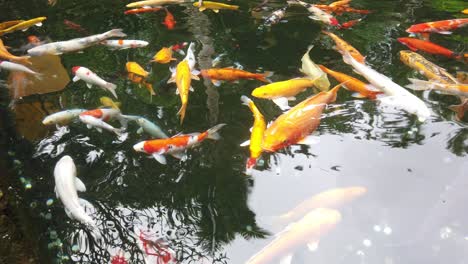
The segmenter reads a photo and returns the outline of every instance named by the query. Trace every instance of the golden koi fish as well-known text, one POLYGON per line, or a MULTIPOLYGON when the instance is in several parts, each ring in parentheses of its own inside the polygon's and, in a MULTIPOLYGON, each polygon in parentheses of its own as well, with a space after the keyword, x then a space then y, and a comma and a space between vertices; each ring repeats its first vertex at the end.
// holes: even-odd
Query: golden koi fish
POLYGON ((311 45, 303 56, 301 60, 302 62, 302 67, 300 71, 309 77, 313 79, 317 79, 314 85, 319 89, 322 91, 326 91, 330 88, 330 83, 327 77, 327 74, 322 71, 310 58, 308 54, 313 47, 313 45, 311 45))
MULTIPOLYGON (((0 23, 0 33, 3 29, 4 30, 13 26, 19 23, 24 22, 24 20, 15 20, 11 21, 8 21, 0 23)), ((1 36, 1 32, 0 34, 1 36)))
POLYGON ((325 31, 321 31, 325 34, 332 38, 336 45, 336 49, 343 55, 347 52, 357 61, 360 63, 364 63, 365 62, 365 58, 360 52, 345 41, 336 35, 330 32, 325 31))
POLYGON ((166 64, 176 59, 172 57, 173 52, 171 48, 165 47, 162 48, 162 49, 157 52, 153 58, 152 62, 158 62, 156 63, 166 64))
POLYGON ((193 5, 193 6, 198 7, 200 12, 201 12, 207 9, 210 9, 217 13, 222 9, 233 10, 238 10, 239 8, 239 6, 235 5, 230 5, 216 2, 208 1, 202 1, 202 3, 200 6, 200 2, 195 2, 193 5))
POLYGON ((138 63, 134 62, 128 62, 126 63, 126 67, 128 74, 128 76, 131 81, 135 83, 144 85, 151 95, 155 95, 154 89, 153 88, 151 84, 146 81, 147 76, 148 77, 149 73, 142 68, 138 63))
POLYGON ((8 28, 1 30, 0 31, 0 35, 6 34, 9 33, 20 30, 25 31, 29 28, 35 25, 38 26, 42 26, 42 21, 46 20, 48 18, 44 17, 39 17, 25 21, 20 22, 8 28))
POLYGON ((120 110, 121 103, 119 102, 115 102, 110 98, 105 96, 100 98, 100 103, 105 107, 110 107, 115 109, 120 110))
POLYGON ((146 1, 141 1, 130 3, 125 6, 128 8, 132 8, 148 6, 161 6, 169 4, 180 4, 186 2, 183 0, 144 0, 146 1))
POLYGON ((16 56, 14 55, 9 52, 8 51, 4 45, 2 40, 0 38, 0 59, 10 60, 15 62, 31 64, 31 63, 29 60, 30 57, 28 56, 16 56))
POLYGON ((419 72, 420 73, 430 80, 433 80, 441 83, 450 84, 454 84, 458 83, 457 79, 454 77, 444 69, 427 60, 421 55, 412 51, 407 50, 403 50, 399 52, 400 56, 400 59, 403 63, 419 72))

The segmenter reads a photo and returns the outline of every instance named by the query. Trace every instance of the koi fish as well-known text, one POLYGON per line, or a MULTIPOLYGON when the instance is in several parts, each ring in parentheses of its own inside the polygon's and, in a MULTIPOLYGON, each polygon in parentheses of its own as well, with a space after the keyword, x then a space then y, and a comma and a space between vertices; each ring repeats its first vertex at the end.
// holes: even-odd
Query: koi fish
POLYGON ((327 74, 325 73, 311 60, 309 55, 308 55, 310 51, 313 47, 313 45, 311 45, 305 53, 301 59, 302 65, 300 71, 312 79, 317 79, 314 85, 319 89, 322 91, 325 91, 329 89, 330 85, 330 83, 327 77, 327 74))
POLYGON ((337 209, 363 195, 367 192, 367 189, 364 187, 355 186, 357 187, 337 188, 328 190, 315 195, 308 199, 302 202, 291 210, 284 214, 280 215, 280 220, 285 223, 288 223, 296 221, 312 210, 319 208, 337 209))
POLYGON ((352 66, 355 71, 369 81, 372 85, 386 94, 388 96, 379 98, 382 103, 402 109, 409 113, 417 115, 420 122, 423 122, 432 115, 430 111, 423 101, 399 85, 394 82, 386 76, 379 73, 368 66, 357 61, 347 52, 343 57, 344 62, 352 66))
POLYGON ((168 137, 157 124, 154 123, 143 117, 139 116, 124 115, 124 118, 135 121, 140 127, 137 131, 138 134, 143 134, 141 133, 145 132, 154 137, 159 138, 168 138, 168 137))
POLYGON ((196 62, 194 52, 194 43, 191 43, 188 48, 186 56, 183 61, 179 62, 175 70, 171 69, 172 73, 173 72, 171 77, 168 81, 168 83, 175 82, 177 86, 176 94, 177 92, 181 99, 182 105, 178 113, 176 114, 180 115, 180 123, 182 124, 184 119, 188 103, 189 91, 193 91, 193 88, 191 86, 191 79, 199 80, 198 76, 199 72, 194 69, 196 62))
POLYGON ((366 84, 358 79, 340 72, 329 69, 322 65, 318 66, 325 72, 335 78, 339 83, 346 82, 343 86, 345 89, 356 92, 352 95, 357 98, 368 98, 373 100, 376 99, 378 94, 384 94, 380 91, 375 91, 376 88, 369 84, 366 84))
POLYGON ((145 86, 148 91, 149 91, 151 96, 156 95, 153 88, 152 84, 147 82, 146 80, 147 76, 148 78, 149 72, 145 71, 138 63, 134 62, 127 62, 126 64, 126 68, 128 73, 128 77, 132 82, 145 86))
POLYGON ((316 248, 321 237, 322 237, 333 229, 341 220, 341 214, 336 210, 324 208, 317 208, 306 215, 297 222, 290 225, 277 235, 275 239, 247 261, 246 264, 261 264, 274 263, 281 259, 280 263, 290 263, 292 257, 292 253, 298 248, 307 244, 309 248, 316 248))
MULTIPOLYGON (((0 23, 0 32, 2 32, 2 30, 4 30, 13 26, 22 22, 24 22, 24 20, 14 20, 12 21, 7 21, 0 23)), ((1 36, 1 33, 0 34, 1 36)))
POLYGON ((188 42, 181 42, 183 43, 178 43, 172 46, 171 47, 172 50, 177 52, 182 55, 185 55, 185 53, 182 49, 186 47, 188 44, 188 42))
POLYGON ((330 32, 324 31, 321 32, 329 36, 335 43, 336 44, 335 49, 341 53, 341 54, 345 54, 347 52, 357 61, 361 63, 365 63, 365 58, 359 51, 342 39, 336 35, 330 32))
POLYGON ((110 48, 114 50, 120 50, 132 48, 138 48, 145 47, 149 44, 147 41, 137 40, 125 40, 122 39, 118 40, 106 40, 101 43, 101 44, 110 48))
POLYGON ((153 58, 152 62, 158 62, 156 63, 166 64, 174 60, 178 60, 172 57, 173 51, 173 49, 172 48, 164 47, 162 49, 157 52, 153 58))
POLYGON ((357 9, 347 6, 341 6, 333 7, 326 5, 314 5, 318 8, 328 13, 334 13, 338 15, 342 15, 344 13, 354 13, 366 15, 367 14, 369 14, 373 11, 369 10, 357 9))
POLYGON ((275 11, 270 15, 266 18, 265 19, 265 23, 264 21, 263 27, 269 27, 280 22, 285 16, 285 11, 286 13, 287 6, 284 7, 279 9, 275 11))
POLYGON ((78 38, 66 41, 54 42, 38 46, 28 50, 28 54, 32 56, 39 56, 47 54, 56 55, 60 55, 64 53, 79 51, 89 47, 100 43, 105 40, 109 38, 116 37, 126 37, 126 34, 122 32, 122 29, 113 29, 109 31, 101 34, 95 35, 90 36, 82 38, 78 38))
POLYGON ((93 110, 85 111, 79 115, 80 121, 87 125, 89 129, 93 127, 101 133, 103 129, 114 133, 121 137, 123 131, 127 126, 127 121, 118 109, 95 109, 93 110), (115 120, 114 119, 118 120, 123 127, 120 129, 115 128, 107 123, 107 121, 115 120))
POLYGON ((95 226, 95 222, 85 211, 83 206, 90 203, 78 197, 77 191, 85 192, 86 188, 84 184, 76 175, 76 167, 72 158, 68 155, 61 158, 57 163, 54 170, 55 190, 56 195, 64 205, 67 216, 80 222, 88 226, 95 226))
POLYGON ((430 80, 434 80, 441 83, 454 84, 458 83, 458 80, 449 73, 444 69, 427 60, 421 55, 417 53, 407 50, 403 50, 399 52, 401 62, 414 69, 424 76, 430 80))
POLYGON ((41 44, 41 41, 37 36, 31 35, 26 39, 28 39, 28 43, 32 44, 32 45, 36 46, 41 44))
POLYGON ((138 143, 133 146, 134 150, 138 152, 141 152, 152 155, 156 160, 162 164, 167 164, 166 158, 163 156, 168 154, 173 156, 184 161, 188 157, 183 153, 186 149, 191 148, 199 144, 206 139, 219 140, 220 136, 217 132, 226 124, 219 124, 215 126, 202 133, 194 133, 186 135, 177 135, 170 138, 164 139, 159 139, 144 141, 138 143))
POLYGON ((295 100, 295 96, 309 87, 314 86, 319 79, 301 78, 296 78, 291 80, 276 82, 255 88, 252 92, 251 95, 258 98, 269 99, 271 100, 283 110, 286 110, 290 108, 287 100, 295 100))
POLYGON ((161 6, 169 4, 180 4, 185 2, 185 0, 146 0, 144 1, 140 1, 131 3, 126 5, 126 7, 131 8, 137 7, 152 6, 161 6))
POLYGON ((205 69, 201 70, 201 74, 205 79, 210 79, 215 86, 220 86, 220 81, 235 81, 241 79, 255 79, 267 83, 272 83, 268 78, 274 74, 271 72, 259 73, 253 73, 233 68, 213 68, 211 69, 205 69))
POLYGON ((361 21, 362 21, 362 17, 361 19, 357 19, 348 21, 341 24, 339 28, 340 29, 348 29, 354 26, 361 21))
POLYGON ((12 54, 8 51, 4 45, 3 41, 0 38, 0 59, 4 59, 13 61, 21 63, 33 64, 29 61, 30 56, 16 56, 12 54))
POLYGON ((78 82, 76 81, 82 80, 87 83, 86 84, 88 88, 90 88, 94 85, 98 86, 104 90, 109 91, 115 98, 119 98, 118 97, 115 91, 117 86, 115 84, 108 82, 104 80, 98 76, 93 72, 87 68, 79 66, 76 66, 72 68, 72 73, 75 75, 73 79, 73 82, 78 82))
POLYGON ((45 17, 38 17, 36 18, 24 21, 17 23, 12 26, 2 30, 0 30, 0 36, 4 34, 10 33, 18 30, 25 31, 29 28, 33 26, 38 26, 38 27, 42 26, 42 22, 48 18, 45 17))
POLYGON ((342 84, 339 84, 329 91, 327 92, 321 92, 306 99, 292 108, 288 111, 277 118, 265 131, 262 147, 264 151, 270 152, 274 152, 294 144, 308 144, 312 138, 308 136, 320 125, 320 117, 327 104, 334 102, 336 99, 337 93, 342 84), (294 127, 290 125, 294 123, 294 127))
POLYGON ((411 33, 429 33, 448 34, 452 34, 452 31, 458 28, 468 25, 468 18, 463 18, 465 19, 457 19, 445 20, 416 24, 409 27, 406 31, 406 32, 411 33))
POLYGON ((7 61, 4 61, 0 60, 0 69, 3 69, 11 71, 18 71, 27 73, 33 75, 37 77, 40 77, 41 74, 34 71, 20 64, 15 63, 7 61))
POLYGON ((105 96, 100 98, 100 103, 105 107, 109 107, 115 109, 120 110, 121 103, 119 102, 115 102, 110 98, 105 96))
POLYGON ((421 50, 427 53, 433 54, 436 55, 441 55, 450 58, 461 59, 462 57, 461 55, 441 46, 431 42, 413 38, 403 37, 405 38, 398 38, 398 41, 404 45, 406 45, 410 50, 414 51, 421 50))
POLYGON ((222 9, 233 10, 238 10, 239 8, 239 6, 220 3, 216 2, 208 1, 202 1, 201 3, 199 2, 195 2, 193 5, 193 6, 198 7, 200 12, 201 12, 207 9, 210 9, 217 13, 222 9))
POLYGON ((465 9, 463 10, 462 11, 463 14, 468 14, 468 9, 465 9))
POLYGON ((176 22, 174 16, 170 13, 168 9, 166 7, 166 15, 163 23, 166 27, 167 29, 172 30, 175 28, 176 22))
POLYGON ((59 112, 47 116, 42 120, 43 125, 52 125, 54 124, 58 126, 63 126, 67 125, 79 117, 80 114, 86 111, 85 109, 69 109, 71 110, 67 110, 59 112))
POLYGON ((309 12, 313 14, 314 15, 309 16, 310 19, 321 21, 325 23, 326 24, 333 26, 339 26, 339 24, 338 20, 331 15, 325 12, 314 5, 298 0, 290 0, 286 2, 290 5, 300 5, 306 8, 309 12))
POLYGON ((67 26, 67 28, 74 30, 80 33, 85 35, 89 35, 89 32, 80 25, 69 20, 65 19, 64 18, 63 24, 67 26))
POLYGON ((411 78, 408 79, 412 82, 408 85, 406 87, 413 90, 436 90, 442 93, 446 94, 455 95, 463 97, 468 97, 468 84, 453 84, 442 83, 431 81, 427 81, 411 78))
POLYGON ((266 128, 266 125, 264 117, 251 99, 246 96, 241 96, 241 100, 243 104, 249 107, 254 117, 254 123, 252 128, 250 140, 240 145, 243 146, 249 144, 250 156, 247 162, 246 167, 246 174, 250 176, 252 168, 256 165, 257 160, 260 156, 262 152, 262 144, 264 132, 266 128))
POLYGON ((128 10, 124 12, 125 15, 132 14, 138 14, 143 13, 156 12, 161 10, 164 8, 158 7, 153 7, 155 8, 148 6, 143 6, 142 8, 132 9, 128 10))

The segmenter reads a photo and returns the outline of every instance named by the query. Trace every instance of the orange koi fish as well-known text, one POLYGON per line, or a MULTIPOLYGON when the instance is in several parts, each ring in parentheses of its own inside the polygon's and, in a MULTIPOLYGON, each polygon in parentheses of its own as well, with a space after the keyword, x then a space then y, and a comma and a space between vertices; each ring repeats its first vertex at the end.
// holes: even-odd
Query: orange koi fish
POLYGON ((206 139, 219 140, 220 136, 217 132, 226 124, 219 124, 215 126, 202 133, 195 133, 184 135, 179 135, 169 138, 163 139, 159 139, 144 141, 138 143, 133 146, 134 150, 138 152, 141 152, 152 155, 156 160, 162 164, 167 164, 166 157, 165 159, 164 155, 168 154, 182 160, 184 160, 188 157, 183 153, 186 149, 191 148, 199 144, 206 139))
POLYGON ((330 32, 324 31, 321 32, 327 35, 333 39, 336 45, 336 50, 340 52, 341 54, 345 54, 347 52, 357 61, 361 63, 365 63, 365 58, 359 51, 342 39, 336 35, 330 32))
POLYGON ((264 151, 275 152, 288 146, 295 144, 304 144, 308 143, 308 136, 320 125, 320 117, 327 104, 336 101, 337 93, 342 84, 339 84, 329 91, 327 92, 321 92, 313 96, 306 99, 292 108, 287 112, 278 117, 265 131, 262 147, 264 151))
POLYGON ((339 29, 348 29, 354 26, 362 20, 363 19, 355 19, 357 20, 353 20, 345 22, 340 25, 339 29))
POLYGON ((452 31, 458 28, 468 25, 468 18, 463 18, 465 19, 457 19, 445 20, 416 24, 409 27, 406 31, 406 32, 411 33, 429 33, 448 34, 452 34, 452 31))
POLYGON ((331 13, 335 13, 338 15, 340 15, 344 13, 349 13, 368 14, 372 12, 370 10, 366 10, 356 9, 349 6, 349 5, 351 1, 349 0, 344 0, 342 1, 337 1, 332 3, 328 5, 317 5, 315 6, 319 8, 326 12, 331 13))
POLYGON ((340 72, 329 69, 323 65, 319 65, 320 69, 321 69, 341 83, 346 82, 347 83, 342 86, 348 90, 356 92, 353 96, 359 98, 368 98, 373 100, 376 99, 378 94, 384 94, 380 91, 375 91, 372 85, 366 84, 358 79, 340 72))
POLYGON ((267 83, 272 83, 268 78, 274 74, 271 72, 259 73, 253 73, 233 68, 214 68, 208 69, 201 70, 201 73, 204 78, 211 79, 212 83, 216 86, 220 86, 220 80, 227 81, 235 81, 241 79, 255 79, 267 83))
POLYGON ((30 57, 28 56, 16 56, 12 54, 9 52, 8 51, 4 45, 2 40, 0 38, 0 59, 10 60, 15 62, 22 63, 32 64, 29 60, 30 57))
POLYGON ((90 35, 89 32, 80 25, 69 20, 65 19, 64 19, 63 23, 70 29, 72 29, 84 35, 90 35))
MULTIPOLYGON (((414 51, 421 50, 427 53, 444 56, 449 58, 462 59, 462 56, 446 48, 431 42, 414 38, 404 37, 402 38, 398 38, 398 41, 404 45, 406 45, 410 50, 414 51)), ((467 55, 468 54, 464 54, 465 59, 467 55)))
POLYGON ((169 12, 167 8, 166 9, 166 14, 163 24, 165 25, 167 29, 172 30, 175 28, 176 21, 175 20, 174 16, 169 12))
POLYGON ((151 61, 151 62, 155 62, 163 64, 166 64, 176 59, 172 57, 173 52, 171 48, 165 47, 164 47, 159 51, 157 52, 151 61))
POLYGON ((156 12, 164 9, 160 7, 141 7, 143 8, 131 9, 124 12, 125 15, 132 14, 139 14, 143 13, 156 12))

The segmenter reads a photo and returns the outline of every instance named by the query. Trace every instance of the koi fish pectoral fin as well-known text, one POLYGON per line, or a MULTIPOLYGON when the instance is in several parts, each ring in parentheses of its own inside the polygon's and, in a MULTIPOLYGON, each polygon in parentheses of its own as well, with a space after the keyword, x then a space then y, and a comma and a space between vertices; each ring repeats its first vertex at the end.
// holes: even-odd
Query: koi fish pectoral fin
POLYGON ((284 97, 280 97, 282 98, 277 98, 272 100, 280 109, 284 111, 289 109, 291 108, 288 103, 288 99, 284 97))
POLYGON ((72 80, 74 82, 76 82, 80 80, 81 79, 77 76, 74 76, 72 80))
POLYGON ((177 152, 171 153, 172 156, 182 161, 186 161, 188 157, 185 153, 181 151, 182 152, 177 152))
POLYGON ((168 164, 167 163, 167 161, 165 157, 165 156, 162 155, 157 153, 153 153, 152 155, 154 159, 155 159, 160 163, 164 165, 168 164))
POLYGON ((144 131, 145 130, 141 127, 136 131, 138 135, 139 134, 142 134, 144 131))
POLYGON ((241 147, 245 147, 250 145, 250 140, 248 140, 240 144, 241 147))
POLYGON ((79 178, 75 177, 75 187, 77 190, 77 191, 81 192, 85 192, 86 190, 86 188, 84 184, 79 178))

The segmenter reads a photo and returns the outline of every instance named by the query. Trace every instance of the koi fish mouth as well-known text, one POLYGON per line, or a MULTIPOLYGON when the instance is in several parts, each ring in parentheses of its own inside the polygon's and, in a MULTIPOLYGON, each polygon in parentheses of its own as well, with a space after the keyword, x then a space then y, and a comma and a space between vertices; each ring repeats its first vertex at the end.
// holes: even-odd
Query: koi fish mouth
POLYGON ((340 25, 337 19, 335 18, 331 18, 330 20, 330 24, 333 26, 339 26, 340 25))
POLYGON ((81 66, 74 66, 76 67, 72 67, 72 73, 75 74, 76 74, 76 71, 78 71, 80 67, 81 66))
POLYGON ((136 144, 133 147, 134 150, 138 152, 144 152, 144 143, 146 142, 140 142, 136 144))

